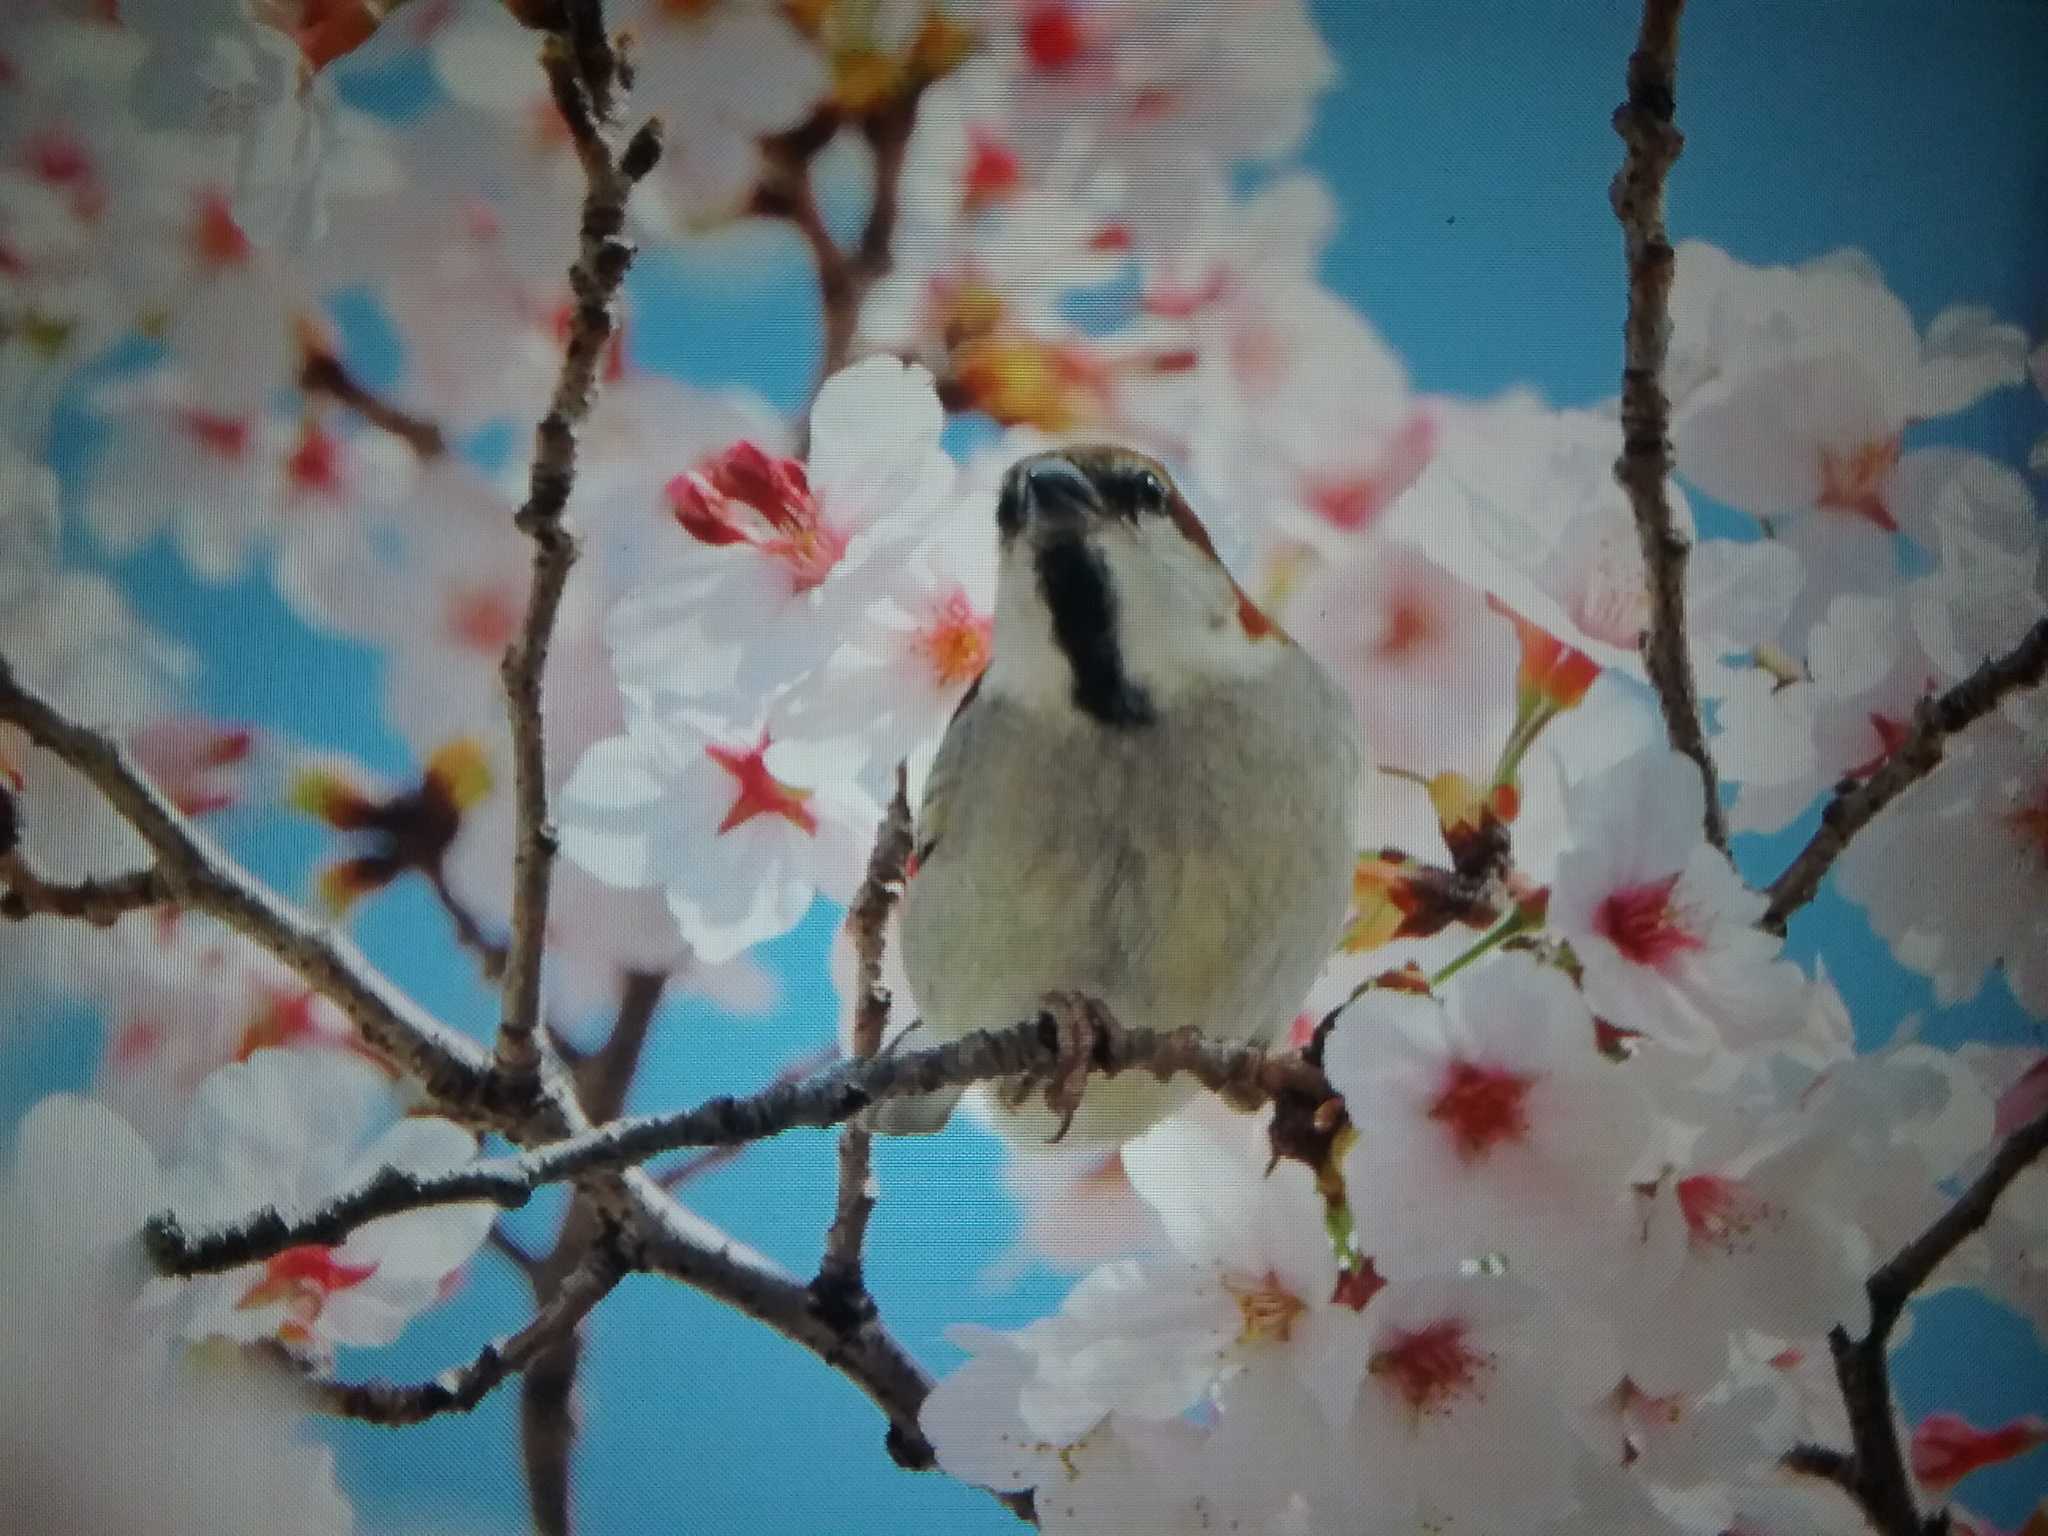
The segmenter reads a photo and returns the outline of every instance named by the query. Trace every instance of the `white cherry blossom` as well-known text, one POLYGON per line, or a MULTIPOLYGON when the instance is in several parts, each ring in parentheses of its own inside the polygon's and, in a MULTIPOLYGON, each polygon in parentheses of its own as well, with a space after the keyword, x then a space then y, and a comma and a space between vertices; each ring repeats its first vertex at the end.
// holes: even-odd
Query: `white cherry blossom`
POLYGON ((336 1484, 333 1453, 304 1434, 288 1379, 235 1361, 186 1356, 174 1351, 162 1309, 144 1303, 145 1261, 138 1238, 141 1223, 164 1199, 157 1161, 136 1133, 111 1110, 67 1094, 37 1103, 15 1132, 11 1179, 0 1190, 0 1218, 11 1238, 0 1250, 0 1437, 0 1494, 13 1524, 51 1536, 97 1536, 120 1529, 160 1536, 215 1536, 215 1532, 285 1529, 311 1536, 350 1536, 353 1514, 336 1484))
POLYGON ((639 579, 611 612, 607 632, 619 685, 631 699, 679 701, 733 723, 755 719, 765 699, 824 660, 837 646, 848 622, 901 581, 901 563, 926 535, 952 484, 953 464, 938 447, 942 418, 930 376, 922 369, 879 357, 844 370, 826 383, 813 409, 809 461, 779 458, 747 440, 677 474, 666 491, 674 528, 650 548, 639 579))
POLYGON ((1850 843, 1835 872, 1841 893, 1864 908, 1901 963, 1933 980, 1937 1002, 1947 1006, 1975 994, 1993 965, 2001 965, 2015 998, 2034 1016, 2048 1015, 2048 733, 2023 730, 1995 716, 1949 744, 1942 767, 1906 793, 1850 843))
POLYGON ((716 964, 795 926, 819 891, 835 900, 848 901, 858 885, 880 807, 852 784, 829 778, 811 784, 788 777, 787 755, 767 732, 713 734, 678 718, 660 721, 636 711, 625 734, 600 741, 587 750, 560 795, 563 847, 568 856, 605 883, 631 889, 661 887, 684 938, 702 959, 716 964))
POLYGON ((1778 941, 1754 927, 1766 902, 1745 886, 1725 856, 1705 841, 1701 825, 1702 787, 1698 766, 1671 749, 1650 749, 1566 790, 1572 845, 1560 856, 1548 908, 1548 924, 1570 944, 1581 968, 1587 1003, 1606 1022, 1698 1052, 1758 1042, 1793 1029, 1801 1017, 1802 979, 1795 965, 1777 959, 1778 941))
MULTIPOLYGON (((302 1213, 388 1165, 419 1173, 440 1172, 468 1161, 477 1151, 474 1135, 445 1119, 398 1115, 387 1074, 359 1058, 335 1052, 268 1049, 216 1071, 196 1093, 167 1173, 170 1206, 189 1224, 234 1220, 266 1206, 302 1213)), ((393 1341, 414 1314, 440 1300, 452 1276, 481 1244, 496 1210, 482 1203, 407 1212, 366 1223, 337 1245, 307 1244, 287 1249, 266 1261, 189 1282, 187 1331, 193 1338, 272 1339, 315 1357, 329 1356, 337 1345, 381 1345, 393 1341)))
POLYGON ((1514 1279, 1496 1276, 1434 1276, 1393 1282, 1368 1302, 1363 1315, 1370 1332, 1365 1379, 1352 1422, 1352 1450, 1361 1499, 1371 1519, 1393 1529, 1427 1529, 1440 1519, 1481 1530, 1507 1530, 1564 1513, 1571 1501, 1575 1461, 1582 1455, 1549 1381, 1541 1345, 1547 1331, 1537 1293, 1514 1279))
POLYGON ((1124 1146, 1124 1165, 1136 1191, 1158 1214, 1174 1253, 1105 1265, 1083 1278, 1068 1295, 1059 1314, 1034 1324, 1017 1338, 1032 1359, 1032 1373, 1019 1398, 1026 1422, 1054 1437, 1086 1425, 1107 1412, 1150 1420, 1170 1420, 1202 1399, 1212 1383, 1264 1360, 1280 1364, 1310 1393, 1333 1431, 1346 1423, 1365 1367, 1364 1328, 1356 1308, 1335 1301, 1338 1263, 1323 1228, 1321 1203, 1306 1167, 1286 1162, 1265 1175, 1263 1151, 1236 1127, 1224 1134, 1182 1114, 1124 1146))
POLYGON ((1563 973, 1524 955, 1505 954, 1479 964, 1448 981, 1440 998, 1384 989, 1368 991, 1345 1010, 1325 1047, 1325 1067, 1349 1109, 1357 1135, 1343 1161, 1345 1185, 1361 1247, 1386 1277, 1455 1269, 1461 1261, 1502 1255, 1510 1273, 1525 1279, 1596 1281, 1597 1254, 1623 1242, 1631 1214, 1627 1179, 1649 1143, 1650 1111, 1630 1064, 1611 1061, 1599 1051, 1593 1016, 1563 973))

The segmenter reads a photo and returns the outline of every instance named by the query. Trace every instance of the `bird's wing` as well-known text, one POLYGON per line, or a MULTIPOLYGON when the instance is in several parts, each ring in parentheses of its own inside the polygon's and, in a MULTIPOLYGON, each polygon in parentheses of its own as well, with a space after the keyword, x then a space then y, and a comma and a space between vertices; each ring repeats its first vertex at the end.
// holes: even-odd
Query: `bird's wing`
POLYGON ((913 858, 919 865, 927 862, 943 833, 951 808, 964 754, 964 743, 973 729, 972 720, 982 684, 978 677, 957 705, 927 776, 916 820, 913 858))

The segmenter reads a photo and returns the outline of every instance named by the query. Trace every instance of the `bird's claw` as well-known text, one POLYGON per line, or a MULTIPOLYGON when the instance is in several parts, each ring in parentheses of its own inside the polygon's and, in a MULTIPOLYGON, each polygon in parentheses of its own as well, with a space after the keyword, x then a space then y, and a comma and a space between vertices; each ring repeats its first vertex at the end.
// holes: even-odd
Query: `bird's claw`
MULTIPOLYGON (((1055 1062, 1042 1090, 1048 1108, 1061 1116, 1059 1127, 1047 1141, 1055 1145, 1066 1137, 1077 1113, 1096 1052, 1111 1024, 1103 1005, 1087 995, 1071 992, 1047 993, 1041 1003, 1056 1032, 1055 1062)), ((1036 1084, 1027 1079, 1016 1102, 1020 1104, 1036 1084)))

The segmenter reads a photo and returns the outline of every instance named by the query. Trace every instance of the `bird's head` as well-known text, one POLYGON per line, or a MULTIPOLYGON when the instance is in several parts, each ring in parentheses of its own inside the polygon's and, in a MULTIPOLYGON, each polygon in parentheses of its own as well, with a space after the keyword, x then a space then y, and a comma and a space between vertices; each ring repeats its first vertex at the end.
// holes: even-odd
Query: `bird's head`
POLYGON ((1069 446, 1025 457, 1006 472, 997 501, 1000 559, 993 662, 986 682, 992 691, 1046 707, 1072 707, 1109 727, 1141 728, 1182 692, 1260 674, 1290 642, 1247 597, 1221 562, 1205 529, 1162 465, 1145 454, 1114 444, 1069 446))

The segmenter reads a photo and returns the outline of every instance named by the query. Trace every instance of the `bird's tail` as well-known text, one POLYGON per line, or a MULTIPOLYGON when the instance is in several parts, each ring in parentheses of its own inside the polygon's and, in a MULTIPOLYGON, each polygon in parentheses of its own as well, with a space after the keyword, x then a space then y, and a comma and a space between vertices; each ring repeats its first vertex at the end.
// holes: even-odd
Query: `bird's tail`
POLYGON ((863 1113, 862 1122, 870 1130, 893 1135, 922 1135, 936 1133, 945 1127, 964 1090, 956 1086, 921 1094, 885 1099, 871 1106, 863 1113))

